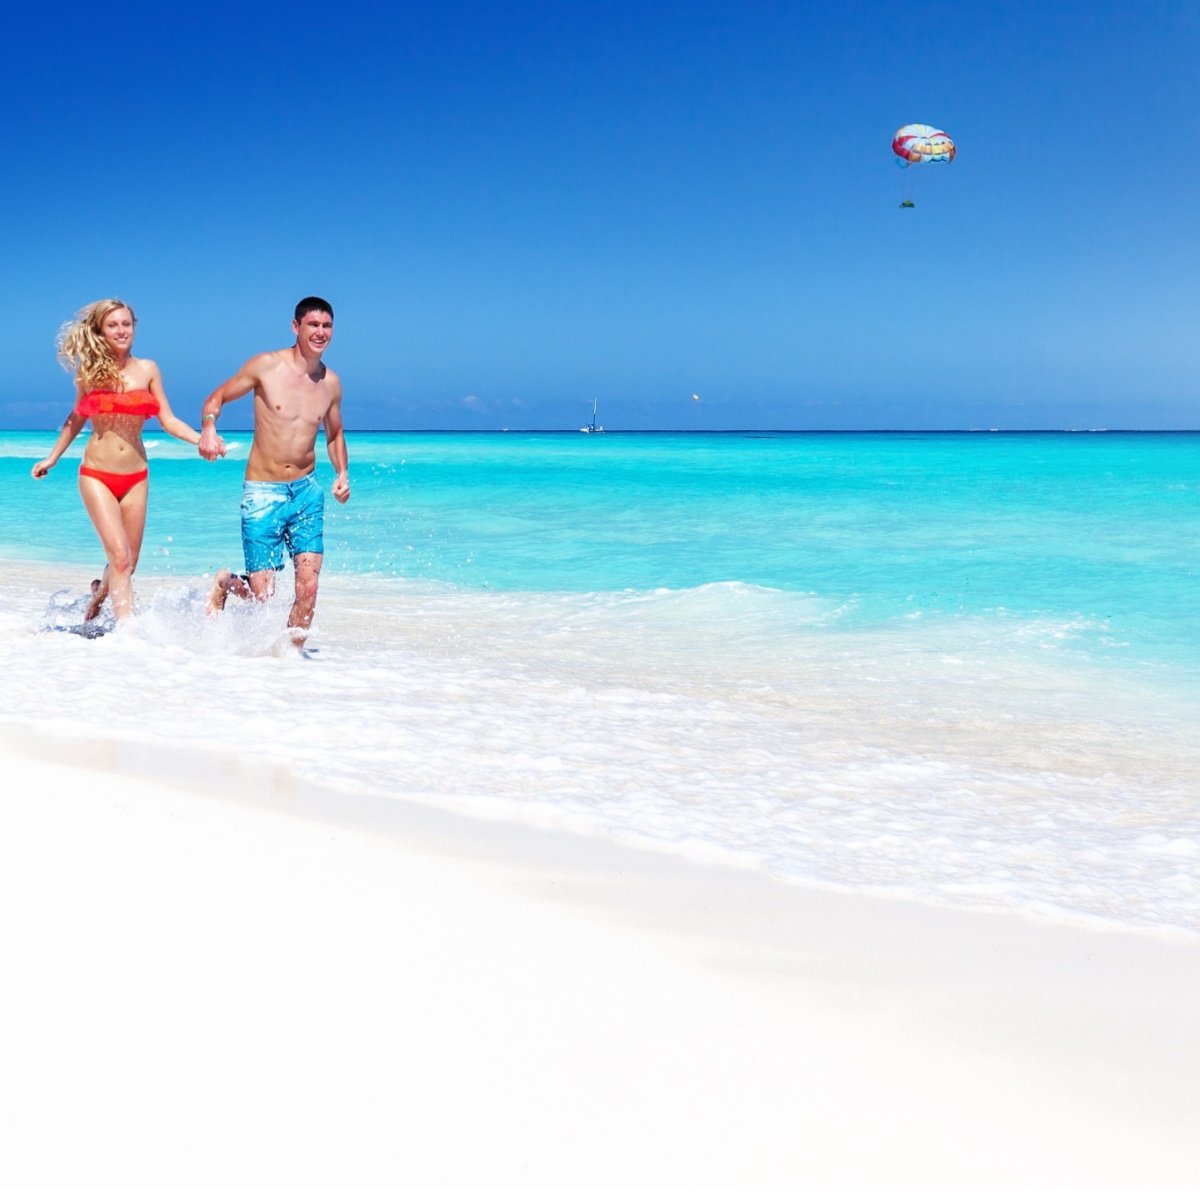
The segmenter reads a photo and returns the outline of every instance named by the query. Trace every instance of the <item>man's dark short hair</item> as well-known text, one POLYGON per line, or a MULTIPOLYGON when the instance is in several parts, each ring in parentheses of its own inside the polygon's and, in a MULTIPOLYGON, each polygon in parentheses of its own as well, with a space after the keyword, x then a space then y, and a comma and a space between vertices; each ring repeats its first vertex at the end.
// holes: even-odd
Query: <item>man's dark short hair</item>
POLYGON ((316 296, 308 296, 300 301, 296 306, 294 319, 298 322, 311 312, 326 312, 333 318, 333 307, 328 301, 316 296))

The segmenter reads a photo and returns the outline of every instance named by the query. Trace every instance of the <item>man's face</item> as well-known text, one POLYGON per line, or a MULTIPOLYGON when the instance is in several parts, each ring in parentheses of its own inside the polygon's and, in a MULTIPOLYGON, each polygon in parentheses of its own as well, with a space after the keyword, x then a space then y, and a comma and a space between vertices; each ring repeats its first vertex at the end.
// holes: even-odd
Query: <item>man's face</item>
POLYGON ((304 353, 320 356, 332 338, 333 328, 333 320, 329 312, 318 311, 309 312, 298 321, 293 320, 293 327, 299 347, 304 353))

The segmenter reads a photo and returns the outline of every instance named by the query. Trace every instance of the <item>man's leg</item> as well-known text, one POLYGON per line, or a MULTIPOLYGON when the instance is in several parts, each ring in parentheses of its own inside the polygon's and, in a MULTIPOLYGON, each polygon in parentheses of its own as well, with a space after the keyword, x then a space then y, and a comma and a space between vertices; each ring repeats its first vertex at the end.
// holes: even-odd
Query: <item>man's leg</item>
POLYGON ((295 599, 288 620, 289 628, 306 630, 310 628, 315 610, 319 578, 324 554, 307 552, 297 554, 294 561, 295 571, 295 599))
POLYGON ((274 594, 276 570, 284 563, 284 529, 287 492, 276 485, 245 481, 240 512, 243 549, 247 574, 239 575, 227 570, 218 572, 205 609, 211 614, 223 609, 230 593, 242 598, 265 602, 274 594))
POLYGON ((324 500, 323 491, 312 474, 296 485, 294 503, 285 532, 286 545, 293 558, 295 574, 295 600, 288 619, 288 626, 296 643, 302 646, 304 639, 303 634, 296 631, 307 631, 311 625, 315 610, 319 578, 323 559, 323 518, 324 500))
POLYGON ((206 614, 212 615, 223 610, 229 595, 232 594, 242 599, 250 599, 254 594, 250 585, 250 577, 237 574, 227 569, 223 569, 217 573, 206 603, 206 614))
POLYGON ((251 571, 248 576, 249 590, 253 598, 261 602, 267 601, 274 595, 276 574, 273 568, 251 571))

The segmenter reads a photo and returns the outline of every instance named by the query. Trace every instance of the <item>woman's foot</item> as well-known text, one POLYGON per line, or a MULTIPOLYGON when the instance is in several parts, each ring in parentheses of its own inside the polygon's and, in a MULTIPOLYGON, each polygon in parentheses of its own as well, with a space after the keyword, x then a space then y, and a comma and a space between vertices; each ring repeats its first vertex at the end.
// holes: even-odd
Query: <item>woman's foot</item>
POLYGON ((93 579, 90 585, 90 598, 84 612, 84 621, 89 622, 95 619, 99 614, 107 595, 108 590, 103 584, 102 579, 93 579))
POLYGON ((217 573, 206 601, 205 610, 207 615, 212 616, 224 609, 228 596, 232 574, 228 569, 222 569, 217 573))

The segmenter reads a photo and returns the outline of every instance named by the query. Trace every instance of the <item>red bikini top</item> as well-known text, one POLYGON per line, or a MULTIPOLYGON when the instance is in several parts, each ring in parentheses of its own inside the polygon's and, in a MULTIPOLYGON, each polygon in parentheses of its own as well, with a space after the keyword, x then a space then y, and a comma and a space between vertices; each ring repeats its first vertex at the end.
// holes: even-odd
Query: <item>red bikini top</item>
POLYGON ((105 390, 93 390, 80 398, 74 411, 78 414, 87 417, 115 414, 130 415, 147 417, 159 415, 159 402, 148 389, 138 389, 125 392, 117 392, 105 390))

